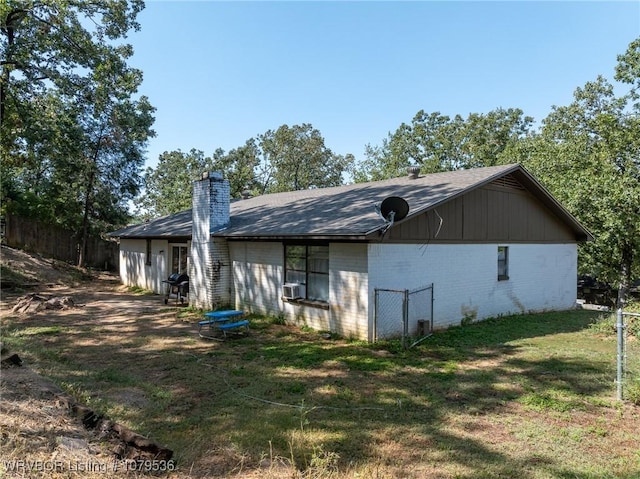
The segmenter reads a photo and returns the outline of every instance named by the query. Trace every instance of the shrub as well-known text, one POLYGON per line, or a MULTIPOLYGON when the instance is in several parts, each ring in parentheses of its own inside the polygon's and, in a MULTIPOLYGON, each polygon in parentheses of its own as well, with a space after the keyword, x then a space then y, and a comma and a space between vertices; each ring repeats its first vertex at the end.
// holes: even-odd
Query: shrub
MULTIPOLYGON (((617 320, 616 313, 613 313, 600 316, 594 323, 591 323, 590 328, 593 332, 609 335, 613 335, 617 334, 617 326, 616 328, 617 320)), ((627 334, 640 339, 640 317, 634 316, 625 316, 624 321, 626 328, 627 334)), ((632 312, 631 308, 625 308, 625 312, 632 312)), ((636 312, 638 309, 636 306, 636 312)))
POLYGON ((636 405, 640 406, 640 379, 636 378, 631 380, 626 388, 626 398, 631 402, 636 405))

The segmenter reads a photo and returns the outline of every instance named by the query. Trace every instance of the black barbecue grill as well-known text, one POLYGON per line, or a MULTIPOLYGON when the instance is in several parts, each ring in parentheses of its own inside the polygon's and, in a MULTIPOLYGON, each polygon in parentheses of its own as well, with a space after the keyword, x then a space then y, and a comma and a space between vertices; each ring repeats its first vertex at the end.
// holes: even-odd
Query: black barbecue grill
POLYGON ((169 299, 171 295, 176 294, 176 303, 180 302, 181 304, 184 303, 184 299, 187 298, 189 291, 189 279, 188 275, 184 274, 175 273, 169 276, 168 280, 165 280, 162 282, 167 284, 167 289, 166 294, 164 299, 164 303, 167 304, 169 299))

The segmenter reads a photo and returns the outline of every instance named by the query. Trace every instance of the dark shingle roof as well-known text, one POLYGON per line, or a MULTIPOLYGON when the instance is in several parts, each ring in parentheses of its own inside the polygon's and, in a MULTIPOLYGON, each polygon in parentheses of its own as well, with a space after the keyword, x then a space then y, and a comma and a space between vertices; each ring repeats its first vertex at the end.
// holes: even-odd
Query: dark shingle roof
MULTIPOLYGON (((504 176, 515 173, 521 182, 558 215, 570 224, 579 237, 589 235, 569 213, 552 198, 540 184, 519 165, 498 166, 423 175, 416 179, 404 177, 381 181, 325 188, 264 195, 231 203, 231 218, 230 225, 215 235, 232 238, 264 238, 305 236, 323 238, 340 237, 362 239, 386 225, 376 211, 375 205, 390 196, 399 196, 407 201, 410 208, 408 218, 504 176)), ((139 225, 114 232, 111 236, 130 237, 191 236, 191 209, 175 215, 158 219, 144 225, 139 225)))
POLYGON ((190 238, 192 233, 192 213, 190 209, 171 215, 167 215, 145 223, 129 226, 110 233, 109 236, 125 238, 174 238, 181 237, 190 238))
POLYGON ((514 167, 499 167, 465 170, 425 175, 415 179, 404 177, 374 182, 353 184, 338 187, 288 192, 260 196, 231 204, 231 225, 222 233, 226 236, 250 236, 255 235, 282 236, 296 235, 331 236, 363 236, 384 226, 384 222, 375 210, 375 204, 391 196, 403 197, 410 204, 409 216, 452 197, 474 185, 514 167))

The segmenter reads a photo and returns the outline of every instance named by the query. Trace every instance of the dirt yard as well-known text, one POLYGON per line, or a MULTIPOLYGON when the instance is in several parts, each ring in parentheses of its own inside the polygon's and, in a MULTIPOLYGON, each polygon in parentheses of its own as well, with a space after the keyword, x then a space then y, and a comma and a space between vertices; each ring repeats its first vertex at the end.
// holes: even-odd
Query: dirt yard
MULTIPOLYGON (((3 286, 0 302, 0 331, 4 332, 10 316, 14 322, 16 317, 36 330, 35 340, 62 352, 46 364, 18 349, 2 346, 2 360, 18 355, 21 365, 4 360, 0 372, 0 477, 52 479, 146 477, 160 476, 169 479, 228 477, 256 478, 293 477, 290 466, 275 458, 250 470, 243 465, 244 457, 234 451, 224 450, 195 464, 176 466, 161 443, 119 424, 112 424, 109 417, 95 417, 94 412, 45 376, 56 377, 56 370, 45 369, 56 362, 79 361, 84 371, 98 371, 108 367, 114 374, 143 368, 150 379, 157 374, 158 384, 164 379, 164 372, 157 367, 158 351, 179 343, 180 354, 192 357, 210 354, 212 341, 198 340, 194 313, 184 320, 185 307, 170 300, 167 307, 160 295, 133 293, 122 284, 116 274, 83 271, 63 263, 2 246, 3 286), (13 311, 20 299, 29 295, 57 298, 70 298, 73 307, 20 314, 13 311), (70 337, 58 333, 71 330, 90 333, 72 339, 73 343, 61 344, 70 337), (129 353, 141 349, 152 351, 145 358, 129 353), (113 347, 119 348, 112 356, 108 351, 113 347), (83 349, 92 353, 83 354, 83 349)), ((119 385, 116 377, 116 387, 101 387, 99 393, 107 400, 120 405, 123 411, 149 407, 150 399, 136 384, 119 385)), ((205 401, 209 398, 203 393, 196 401, 205 401)))
MULTIPOLYGON (((160 447, 162 461, 168 458, 162 455, 162 447, 147 440, 120 425, 109 422, 107 418, 93 417, 93 411, 77 401, 38 372, 38 364, 33 364, 20 350, 12 350, 3 343, 0 376, 0 421, 2 460, 6 462, 0 465, 0 471, 5 470, 7 475, 1 477, 53 477, 60 472, 62 477, 120 477, 124 474, 136 474, 136 461, 148 460, 160 447), (125 440, 113 431, 124 432, 125 440)), ((92 279, 84 272, 63 263, 2 246, 3 288, 8 284, 12 289, 3 289, 0 301, 0 320, 15 314, 12 310, 20 298, 30 295, 55 298, 71 298, 72 306, 54 312, 44 310, 20 315, 22 321, 32 322, 42 328, 50 327, 55 328, 81 321, 90 321, 123 335, 130 331, 131 318, 152 317, 157 327, 164 327, 167 335, 193 332, 193 325, 176 319, 176 312, 166 308, 159 308, 161 300, 159 296, 133 294, 120 284, 117 275, 92 272, 92 279), (6 266, 19 275, 7 274, 6 266)), ((125 388, 118 393, 123 405, 135 406, 142 396, 133 388, 125 388)), ((96 342, 99 338, 86 337, 78 339, 76 346, 96 342)), ((96 366, 88 363, 87 368, 96 366)))

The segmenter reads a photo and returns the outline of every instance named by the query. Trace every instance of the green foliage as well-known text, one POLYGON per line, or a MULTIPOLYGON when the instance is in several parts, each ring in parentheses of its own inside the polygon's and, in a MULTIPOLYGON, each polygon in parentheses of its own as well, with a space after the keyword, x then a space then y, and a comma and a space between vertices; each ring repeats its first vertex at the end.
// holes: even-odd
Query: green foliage
POLYGON ((342 174, 346 173, 353 160, 353 155, 337 155, 325 146, 321 133, 310 124, 295 125, 290 128, 287 124, 280 126, 276 131, 269 130, 258 137, 258 145, 260 153, 260 161, 256 171, 258 194, 290 191, 342 185, 343 181, 342 174))
MULTIPOLYGON (((615 79, 626 84, 631 85, 631 89, 630 93, 633 99, 637 101, 640 97, 640 37, 630 43, 625 53, 617 57, 618 62, 615 70, 616 72, 615 79)), ((636 102, 634 106, 637 110, 640 105, 636 102)))
POLYGON ((280 325, 284 325, 286 324, 286 320, 284 316, 281 312, 278 316, 274 316, 269 318, 269 322, 272 324, 280 325))
POLYGON ((625 389, 625 395, 627 400, 640 407, 640 378, 636 378, 629 381, 625 389))
POLYGON ((531 392, 519 398, 518 402, 534 410, 544 412, 550 411, 563 412, 567 412, 578 409, 583 409, 584 405, 581 401, 570 396, 559 390, 550 389, 542 393, 531 392))
POLYGON ((142 72, 126 65, 133 52, 129 45, 120 43, 131 29, 139 29, 135 18, 145 5, 141 0, 78 2, 66 0, 30 2, 7 0, 0 4, 0 34, 3 38, 0 58, 2 65, 0 88, 3 102, 0 114, 0 152, 2 156, 2 202, 4 210, 62 225, 81 232, 83 241, 90 230, 102 231, 109 225, 124 223, 128 216, 128 201, 136 195, 140 185, 139 169, 144 161, 143 154, 147 139, 152 136, 153 108, 145 97, 136 97, 137 89, 142 80, 142 72))
POLYGON ((255 139, 252 138, 246 141, 245 145, 231 150, 225 154, 222 150, 218 150, 214 153, 213 164, 214 170, 224 172, 225 176, 229 181, 231 198, 240 198, 247 192, 252 194, 258 190, 258 184, 256 178, 256 170, 259 164, 259 157, 260 151, 255 139))
POLYGON ((356 181, 370 181, 403 176, 407 167, 411 165, 420 165, 422 173, 428 173, 483 166, 489 166, 510 162, 505 153, 522 139, 528 137, 533 119, 524 115, 520 109, 505 109, 499 108, 486 114, 471 113, 466 120, 457 114, 453 119, 438 112, 428 114, 422 109, 415 115, 410 125, 404 123, 378 147, 367 145, 365 152, 367 159, 353 169, 353 175, 356 181))
POLYGON ((590 330, 597 334, 612 335, 616 335, 616 319, 615 314, 604 314, 591 324, 589 326, 590 330))
POLYGON ((211 157, 205 157, 203 151, 193 150, 188 154, 178 151, 162 153, 156 168, 147 168, 145 176, 146 191, 141 201, 142 209, 139 214, 143 219, 175 213, 191 208, 192 181, 200 177, 202 171, 220 171, 230 183, 231 197, 238 199, 247 194, 252 195, 341 185, 345 174, 354 160, 352 155, 337 155, 327 148, 319 131, 308 124, 291 126, 283 125, 274 131, 270 130, 256 138, 248 139, 244 145, 226 152, 218 148, 211 157))
POLYGON ((147 295, 154 294, 153 291, 144 288, 139 286, 130 286, 126 289, 130 292, 137 295, 147 295))
POLYGON ((640 273, 639 255, 640 243, 640 136, 640 111, 629 112, 631 98, 627 96, 616 97, 612 85, 601 77, 576 90, 573 103, 565 107, 556 107, 545 121, 541 133, 526 146, 525 164, 550 190, 594 235, 595 241, 584 244, 580 250, 580 273, 595 274, 600 280, 616 284, 621 281, 628 285, 632 277, 640 273))
POLYGON ((151 218, 176 213, 191 208, 192 204, 192 182, 201 177, 202 172, 213 170, 213 160, 209 157, 205 157, 202 151, 192 149, 188 154, 179 150, 160 154, 157 168, 147 168, 144 176, 145 188, 145 193, 142 199, 141 204, 146 211, 143 216, 151 218))
MULTIPOLYGON (((610 336, 615 336, 617 333, 617 318, 616 313, 611 313, 603 315, 590 325, 590 328, 593 332, 610 336)), ((633 336, 640 339, 640 317, 625 315, 624 320, 626 334, 633 336)), ((629 309, 625 308, 625 312, 634 312, 638 311, 638 303, 633 303, 629 309)))

